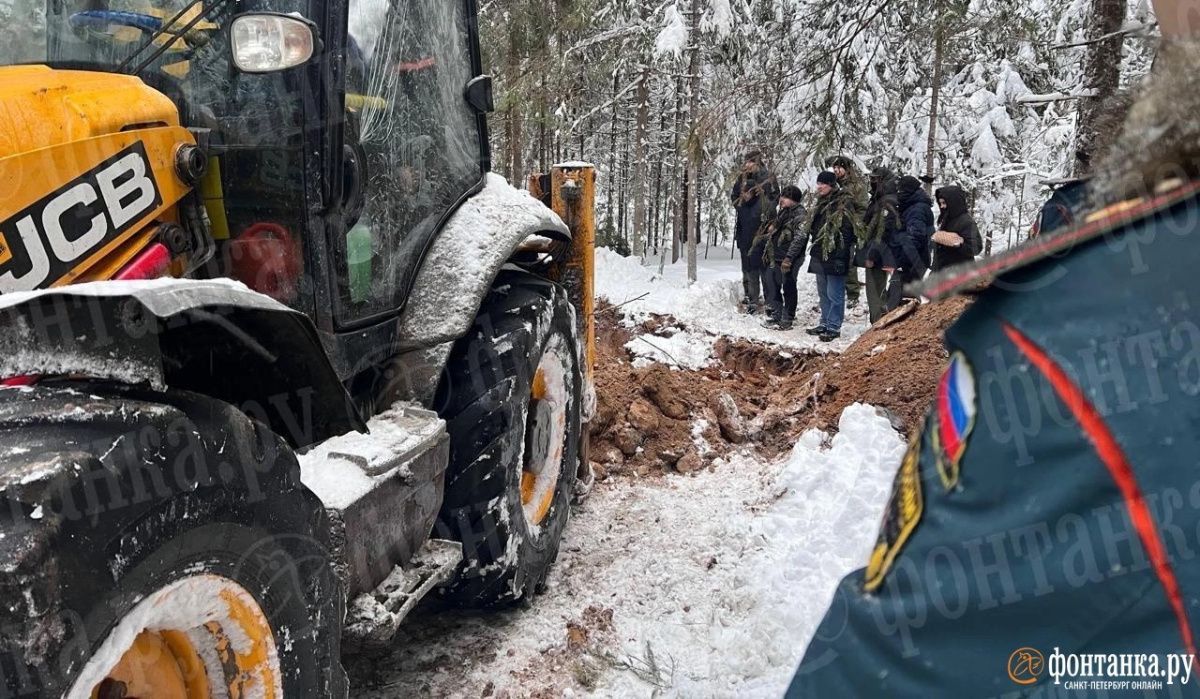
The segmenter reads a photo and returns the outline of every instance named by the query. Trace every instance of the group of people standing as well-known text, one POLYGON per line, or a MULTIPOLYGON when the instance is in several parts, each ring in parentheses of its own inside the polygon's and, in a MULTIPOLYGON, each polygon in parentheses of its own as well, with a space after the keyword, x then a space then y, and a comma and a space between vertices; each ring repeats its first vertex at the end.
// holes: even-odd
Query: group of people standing
POLYGON ((796 318, 798 272, 808 254, 808 272, 815 275, 821 322, 805 331, 825 342, 839 338, 846 308, 858 306, 864 284, 859 280, 858 269, 865 269, 865 291, 871 323, 900 303, 907 285, 924 277, 926 273, 971 260, 982 251, 982 238, 969 209, 966 192, 958 186, 946 186, 934 192, 940 215, 935 220, 932 201, 919 178, 911 176, 898 177, 888 167, 875 167, 866 183, 853 159, 840 155, 829 158, 815 182, 815 194, 806 205, 804 193, 794 184, 779 189, 776 178, 766 167, 761 152, 748 153, 730 196, 736 211, 735 241, 741 255, 744 295, 742 311, 751 314, 766 310, 765 326, 791 330, 796 318))

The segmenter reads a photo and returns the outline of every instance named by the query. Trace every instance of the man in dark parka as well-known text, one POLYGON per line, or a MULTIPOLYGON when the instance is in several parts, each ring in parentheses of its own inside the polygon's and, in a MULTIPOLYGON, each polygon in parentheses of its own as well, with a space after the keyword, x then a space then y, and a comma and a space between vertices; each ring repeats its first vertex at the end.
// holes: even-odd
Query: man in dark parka
POLYGON ((912 176, 904 176, 899 180, 897 194, 902 226, 893 239, 892 250, 895 265, 888 290, 888 310, 896 308, 905 296, 904 288, 923 278, 929 267, 930 237, 934 230, 934 219, 931 200, 918 179, 912 176))
POLYGON ((762 226, 774 216, 778 195, 778 188, 775 177, 765 166, 761 152, 750 152, 745 158, 742 170, 735 181, 731 193, 731 201, 736 210, 735 242, 740 253, 744 295, 743 306, 746 313, 755 313, 761 301, 763 268, 761 258, 753 256, 750 251, 755 237, 762 226))
MULTIPOLYGON (((825 166, 837 177, 839 188, 848 196, 849 200, 854 206, 852 220, 856 236, 856 246, 860 243, 865 230, 864 225, 865 212, 869 199, 868 187, 856 163, 851 157, 844 155, 837 155, 826 159, 825 166)), ((847 274, 846 285, 847 308, 855 308, 860 301, 863 285, 859 279, 857 267, 852 266, 847 274)))

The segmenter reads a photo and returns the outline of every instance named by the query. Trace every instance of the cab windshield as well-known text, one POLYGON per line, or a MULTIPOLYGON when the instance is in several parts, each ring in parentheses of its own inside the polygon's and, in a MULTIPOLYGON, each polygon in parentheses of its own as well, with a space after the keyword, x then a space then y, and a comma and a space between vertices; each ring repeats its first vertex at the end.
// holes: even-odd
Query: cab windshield
POLYGON ((0 0, 0 65, 35 64, 137 73, 149 70, 184 78, 196 62, 206 66, 225 57, 225 32, 219 31, 231 15, 234 0, 52 0, 0 0))

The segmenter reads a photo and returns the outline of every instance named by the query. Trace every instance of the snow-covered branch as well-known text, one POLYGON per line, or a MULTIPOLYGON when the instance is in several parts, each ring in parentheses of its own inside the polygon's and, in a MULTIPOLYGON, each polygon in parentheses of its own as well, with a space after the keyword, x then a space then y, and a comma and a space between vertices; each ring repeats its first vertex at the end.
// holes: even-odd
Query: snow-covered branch
POLYGON ((1114 38, 1133 35, 1142 35, 1148 33, 1158 25, 1156 21, 1142 23, 1134 23, 1128 24, 1115 32, 1108 33, 1102 36, 1087 40, 1052 45, 1049 49, 1056 50, 1063 50, 1071 48, 1081 47, 1103 42, 1114 38))
POLYGON ((1044 104, 1054 102, 1068 101, 1091 98, 1096 96, 1095 90, 1084 90, 1077 93, 1071 94, 1061 93, 1035 94, 1031 94, 1018 97, 1016 101, 1021 104, 1044 104))
POLYGON ((588 38, 575 44, 566 50, 564 54, 564 58, 569 56, 574 52, 580 51, 590 47, 610 41, 641 33, 644 31, 644 27, 638 26, 629 26, 612 29, 588 38))
POLYGON ((631 91, 641 84, 642 78, 639 77, 627 85, 622 89, 608 101, 592 109, 588 112, 574 120, 569 131, 573 132, 579 127, 581 123, 587 120, 596 114, 612 106, 631 91))

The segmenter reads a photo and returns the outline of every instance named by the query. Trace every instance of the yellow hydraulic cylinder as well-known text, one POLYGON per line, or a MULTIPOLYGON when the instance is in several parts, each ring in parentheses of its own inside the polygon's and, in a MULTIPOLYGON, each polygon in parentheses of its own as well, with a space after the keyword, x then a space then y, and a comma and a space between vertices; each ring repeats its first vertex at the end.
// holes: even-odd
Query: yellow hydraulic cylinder
MULTIPOLYGON (((595 365, 594 272, 595 268, 595 168, 592 164, 574 162, 554 165, 551 177, 551 207, 564 221, 571 230, 572 240, 569 253, 557 276, 568 291, 572 303, 579 313, 577 324, 584 347, 585 379, 591 384, 595 365)), ((540 196, 541 192, 534 191, 534 196, 540 196)))

